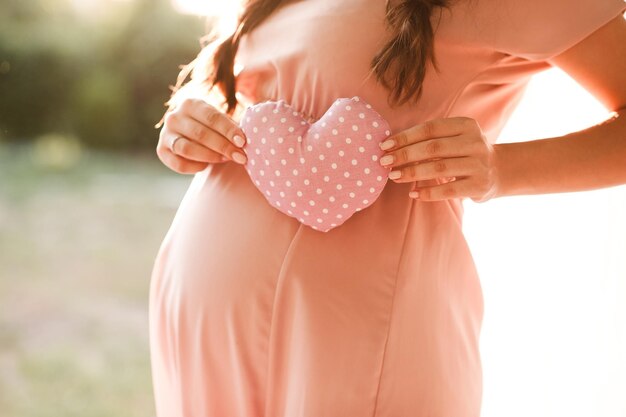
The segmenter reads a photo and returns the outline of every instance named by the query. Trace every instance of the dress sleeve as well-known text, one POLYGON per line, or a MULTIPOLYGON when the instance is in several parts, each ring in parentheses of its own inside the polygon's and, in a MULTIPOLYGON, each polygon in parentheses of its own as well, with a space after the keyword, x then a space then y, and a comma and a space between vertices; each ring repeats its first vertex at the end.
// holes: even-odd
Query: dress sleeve
POLYGON ((458 0, 469 2, 464 14, 470 21, 471 32, 470 37, 497 51, 531 60, 546 60, 563 52, 578 43, 626 10, 626 0, 458 0))

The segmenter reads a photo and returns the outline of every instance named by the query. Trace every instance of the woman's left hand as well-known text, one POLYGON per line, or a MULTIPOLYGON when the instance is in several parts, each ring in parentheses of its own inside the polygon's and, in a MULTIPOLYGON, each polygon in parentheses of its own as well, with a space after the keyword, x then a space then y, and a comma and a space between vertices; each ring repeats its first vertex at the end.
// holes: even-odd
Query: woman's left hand
POLYGON ((388 177, 398 183, 428 180, 439 178, 454 177, 454 180, 443 184, 417 188, 415 183, 409 196, 414 197, 414 191, 418 192, 419 200, 430 201, 468 197, 475 202, 484 202, 496 195, 498 187, 498 179, 494 146, 488 142, 476 120, 465 117, 432 119, 391 136, 381 143, 380 148, 387 152, 379 159, 382 166, 393 168, 388 177))

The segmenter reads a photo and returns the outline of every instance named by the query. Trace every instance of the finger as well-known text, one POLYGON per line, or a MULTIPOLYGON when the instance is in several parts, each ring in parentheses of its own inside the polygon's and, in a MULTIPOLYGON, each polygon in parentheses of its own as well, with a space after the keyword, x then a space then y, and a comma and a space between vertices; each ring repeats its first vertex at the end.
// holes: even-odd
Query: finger
POLYGON ((205 125, 190 117, 182 117, 174 126, 176 131, 182 136, 193 141, 207 149, 212 150, 233 160, 233 153, 240 153, 245 161, 245 155, 240 148, 235 146, 226 138, 219 133, 209 128, 205 125))
POLYGON ((174 171, 181 174, 192 174, 201 171, 207 167, 209 163, 207 162, 201 162, 190 160, 180 156, 173 153, 170 150, 166 149, 159 153, 159 157, 165 165, 174 171))
POLYGON ((470 157, 461 157, 459 158, 447 158, 416 164, 405 165, 394 170, 389 173, 389 178, 398 183, 429 180, 437 178, 450 177, 470 176, 478 172, 481 168, 480 162, 474 158, 470 157))
POLYGON ((444 200, 454 198, 465 198, 470 196, 472 192, 471 184, 471 180, 466 178, 461 179, 443 184, 425 187, 418 187, 414 190, 418 193, 417 199, 424 201, 433 201, 444 200))
POLYGON ((410 144, 440 137, 458 136, 469 130, 476 128, 476 120, 465 117, 453 117, 451 118, 442 118, 432 119, 395 134, 388 138, 380 144, 381 149, 386 150, 394 150, 406 146, 410 144))
POLYGON ((181 135, 176 141, 173 148, 169 150, 176 155, 192 161, 214 163, 222 161, 224 156, 204 146, 181 135))
POLYGON ((241 149, 245 144, 246 135, 237 123, 227 115, 204 101, 199 99, 193 99, 188 101, 186 110, 191 117, 204 125, 213 131, 227 139, 229 143, 241 149))
POLYGON ((459 135, 461 136, 447 137, 418 142, 398 149, 387 153, 379 159, 380 165, 391 168, 404 165, 408 163, 419 162, 435 158, 458 157, 470 155, 476 151, 475 147, 476 141, 469 135, 459 135))

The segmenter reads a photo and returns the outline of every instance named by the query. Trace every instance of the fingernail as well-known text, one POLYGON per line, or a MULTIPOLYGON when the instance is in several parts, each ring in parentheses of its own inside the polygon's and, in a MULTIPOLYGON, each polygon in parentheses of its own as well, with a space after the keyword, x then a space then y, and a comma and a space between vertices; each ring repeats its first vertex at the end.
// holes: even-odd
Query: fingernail
POLYGON ((392 171, 390 172, 388 177, 391 179, 397 179, 401 177, 401 171, 395 170, 397 171, 392 171))
POLYGON ((409 197, 414 198, 418 198, 419 196, 419 192, 415 191, 411 191, 409 194, 409 197))
POLYGON ((379 145, 382 150, 386 150, 392 148, 395 144, 394 140, 390 139, 389 139, 385 141, 379 144, 379 145))
POLYGON ((394 159, 393 155, 386 155, 380 159, 380 164, 383 165, 387 165, 392 163, 394 159))
POLYGON ((233 138, 233 142, 239 147, 243 147, 245 143, 245 141, 241 136, 237 135, 236 134, 233 138))
POLYGON ((246 162, 246 156, 241 153, 237 152, 233 152, 232 155, 232 159, 236 162, 240 164, 245 164, 246 162))

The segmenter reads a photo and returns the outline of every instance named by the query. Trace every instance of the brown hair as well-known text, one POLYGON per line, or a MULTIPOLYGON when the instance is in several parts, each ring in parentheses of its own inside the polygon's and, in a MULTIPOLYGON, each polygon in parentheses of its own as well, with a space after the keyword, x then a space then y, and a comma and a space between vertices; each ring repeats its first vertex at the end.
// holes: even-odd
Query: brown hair
MULTIPOLYGON (((411 99, 415 102, 421 97, 423 80, 425 76, 427 60, 431 58, 434 68, 438 71, 433 45, 434 34, 430 18, 435 7, 448 8, 451 0, 386 0, 386 23, 388 28, 392 30, 392 35, 386 44, 375 54, 370 63, 371 71, 382 85, 390 91, 390 105, 403 104, 411 99)), ((182 68, 170 99, 166 104, 172 107, 173 99, 188 74, 193 71, 192 79, 199 78, 200 88, 208 93, 216 86, 225 100, 225 113, 232 115, 238 103, 235 93, 234 61, 241 37, 255 28, 268 17, 271 13, 290 0, 247 0, 238 19, 236 29, 230 36, 220 42, 208 35, 200 41, 207 42, 196 59, 182 68)))

